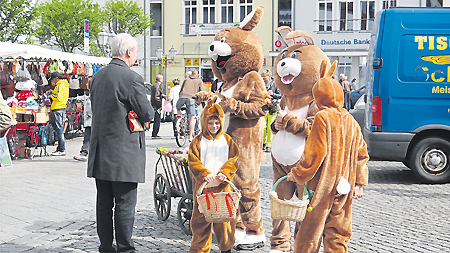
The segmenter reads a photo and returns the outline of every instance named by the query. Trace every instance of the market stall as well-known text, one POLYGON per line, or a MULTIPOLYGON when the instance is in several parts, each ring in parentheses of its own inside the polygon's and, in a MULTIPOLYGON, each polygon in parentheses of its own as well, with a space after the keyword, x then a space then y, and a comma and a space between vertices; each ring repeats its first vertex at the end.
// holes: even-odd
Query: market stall
POLYGON ((14 119, 13 125, 2 133, 7 139, 12 157, 32 157, 37 148, 41 148, 41 155, 47 153, 45 147, 55 142, 53 127, 49 123, 49 115, 51 102, 49 96, 45 94, 51 87, 47 80, 51 73, 58 72, 64 75, 69 80, 70 96, 66 111, 67 117, 65 129, 66 133, 82 130, 82 116, 83 110, 82 106, 89 80, 95 73, 110 62, 110 58, 97 57, 68 53, 47 49, 39 46, 4 42, 0 42, 0 84, 3 97, 11 109, 14 119))

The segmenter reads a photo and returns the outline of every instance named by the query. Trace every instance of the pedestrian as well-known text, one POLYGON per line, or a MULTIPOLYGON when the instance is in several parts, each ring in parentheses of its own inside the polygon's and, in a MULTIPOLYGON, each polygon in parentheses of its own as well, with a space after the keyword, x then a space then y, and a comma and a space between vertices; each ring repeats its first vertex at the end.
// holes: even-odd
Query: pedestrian
POLYGON ((135 248, 132 238, 138 183, 145 183, 145 164, 146 160, 145 137, 145 132, 132 132, 126 115, 133 110, 137 115, 137 119, 142 123, 151 121, 150 103, 146 98, 143 78, 130 68, 136 60, 138 48, 136 40, 129 34, 121 33, 112 38, 111 43, 112 60, 107 66, 100 70, 93 76, 90 89, 91 93, 92 121, 87 176, 95 179, 97 191, 96 213, 97 231, 100 241, 99 252, 134 252, 135 248), (115 237, 116 245, 112 242, 115 237))
POLYGON ((12 115, 11 110, 4 98, 2 94, 0 94, 0 131, 6 129, 12 125, 13 118, 12 115))
MULTIPOLYGON (((283 95, 281 91, 279 90, 275 84, 272 79, 272 74, 270 70, 269 69, 265 69, 261 75, 265 84, 266 91, 268 94, 271 100, 275 103, 279 103, 283 95)), ((275 119, 276 117, 276 113, 271 114, 270 111, 264 116, 265 124, 263 142, 263 151, 271 153, 271 148, 273 136, 273 134, 271 130, 271 125, 275 119)))
POLYGON ((351 82, 352 88, 352 90, 356 90, 357 89, 356 78, 353 78, 351 82))
POLYGON ((198 70, 194 69, 192 73, 183 83, 180 92, 179 99, 176 105, 178 115, 181 116, 181 107, 186 104, 186 111, 189 116, 189 141, 191 141, 194 135, 195 121, 194 119, 197 112, 195 101, 191 98, 198 92, 204 90, 203 85, 203 81, 199 78, 198 74, 198 70))
POLYGON ((340 82, 343 91, 344 93, 344 107, 346 110, 350 110, 351 109, 350 94, 353 90, 353 89, 349 81, 347 81, 347 76, 341 73, 340 76, 341 84, 340 82))
POLYGON ((176 129, 177 117, 176 118, 177 113, 176 104, 179 98, 180 88, 181 90, 180 81, 178 78, 174 78, 172 81, 174 86, 171 88, 168 96, 168 100, 171 101, 172 107, 172 117, 173 131, 175 138, 177 135, 176 129))
MULTIPOLYGON (((324 252, 348 252, 348 242, 352 236, 351 221, 352 198, 360 198, 363 194, 363 186, 368 184, 368 169, 366 164, 369 158, 366 145, 359 126, 355 119, 342 107, 344 94, 337 80, 330 78, 336 66, 335 62, 328 73, 316 83, 312 90, 314 98, 320 110, 316 115, 311 131, 307 139, 304 154, 301 159, 289 174, 288 181, 293 181, 300 185, 306 184, 308 189, 315 191, 310 203, 312 211, 307 213, 300 225, 295 237, 294 252, 318 252, 323 238, 324 252)), ((323 64, 321 69, 327 67, 323 64)), ((320 71, 325 74, 325 69, 320 71)))
MULTIPOLYGON (((188 158, 189 169, 192 176, 193 193, 196 194, 203 183, 207 181, 204 192, 211 192, 215 193, 232 191, 231 187, 224 181, 225 179, 232 180, 237 169, 236 164, 238 156, 238 148, 236 144, 229 135, 223 132, 224 113, 220 106, 211 102, 204 109, 201 115, 201 133, 195 137, 191 143, 188 158)), ((204 214, 199 211, 199 205, 196 198, 194 197, 193 211, 190 223, 192 231, 192 237, 189 252, 210 252, 212 235, 213 230, 221 252, 231 252, 235 242, 235 231, 236 219, 229 222, 219 223, 210 223, 205 220, 204 214)))
POLYGON ((161 122, 162 106, 162 99, 166 97, 165 96, 162 92, 162 90, 161 85, 163 81, 163 77, 160 73, 155 75, 156 82, 152 85, 151 90, 151 104, 154 110, 154 118, 152 134, 152 138, 155 139, 160 139, 162 138, 158 135, 160 127, 161 122))
POLYGON ((51 99, 52 101, 51 106, 50 117, 50 121, 56 131, 58 144, 56 151, 51 153, 52 156, 65 156, 65 149, 64 128, 64 124, 66 117, 66 109, 67 103, 69 96, 69 84, 67 78, 59 72, 53 72, 50 77, 48 81, 54 87, 52 90, 48 90, 46 94, 51 94, 51 99))
POLYGON ((91 102, 89 94, 89 89, 91 80, 90 79, 87 85, 87 89, 84 94, 88 96, 85 97, 83 108, 83 119, 84 130, 83 143, 80 151, 80 155, 72 157, 76 160, 84 162, 87 161, 89 150, 90 139, 91 133, 92 111, 91 106, 91 102))

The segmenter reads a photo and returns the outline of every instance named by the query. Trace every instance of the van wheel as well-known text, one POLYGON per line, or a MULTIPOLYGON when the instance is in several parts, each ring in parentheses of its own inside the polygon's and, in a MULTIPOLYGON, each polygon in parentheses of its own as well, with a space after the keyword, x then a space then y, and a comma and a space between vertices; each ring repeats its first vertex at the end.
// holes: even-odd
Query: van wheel
POLYGON ((413 147, 411 155, 410 154, 409 164, 412 171, 415 176, 422 181, 428 183, 444 183, 450 181, 450 163, 449 159, 450 155, 450 143, 442 138, 434 137, 430 137, 420 141, 413 147))

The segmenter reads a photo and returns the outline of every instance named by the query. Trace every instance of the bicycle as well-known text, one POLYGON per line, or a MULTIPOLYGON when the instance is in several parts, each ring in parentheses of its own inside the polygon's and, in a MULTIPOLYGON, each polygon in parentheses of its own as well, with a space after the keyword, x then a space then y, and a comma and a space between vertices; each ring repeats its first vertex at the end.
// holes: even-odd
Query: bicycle
MULTIPOLYGON (((182 115, 177 115, 177 122, 175 127, 176 133, 176 142, 179 147, 184 147, 189 137, 189 120, 188 116, 186 112, 186 107, 181 107, 182 115)), ((194 119, 195 121, 194 136, 195 136, 200 133, 200 125, 199 127, 200 120, 198 115, 195 115, 194 119)))

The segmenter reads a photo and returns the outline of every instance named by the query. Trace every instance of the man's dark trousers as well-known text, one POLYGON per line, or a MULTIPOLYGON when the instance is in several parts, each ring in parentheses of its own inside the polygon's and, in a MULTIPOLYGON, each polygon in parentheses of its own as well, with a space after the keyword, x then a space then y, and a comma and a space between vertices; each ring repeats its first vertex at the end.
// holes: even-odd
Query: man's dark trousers
POLYGON ((134 222, 135 208, 137 201, 137 183, 131 182, 119 182, 96 179, 97 195, 96 215, 97 223, 97 231, 100 241, 99 252, 135 252, 134 244, 131 238, 132 236, 134 222), (113 208, 115 208, 114 213, 115 237, 116 239, 117 251, 113 244, 114 235, 113 230, 113 208))
POLYGON ((152 137, 157 137, 160 129, 161 117, 161 112, 158 112, 158 108, 153 107, 154 109, 155 114, 154 115, 154 120, 153 124, 152 137))

